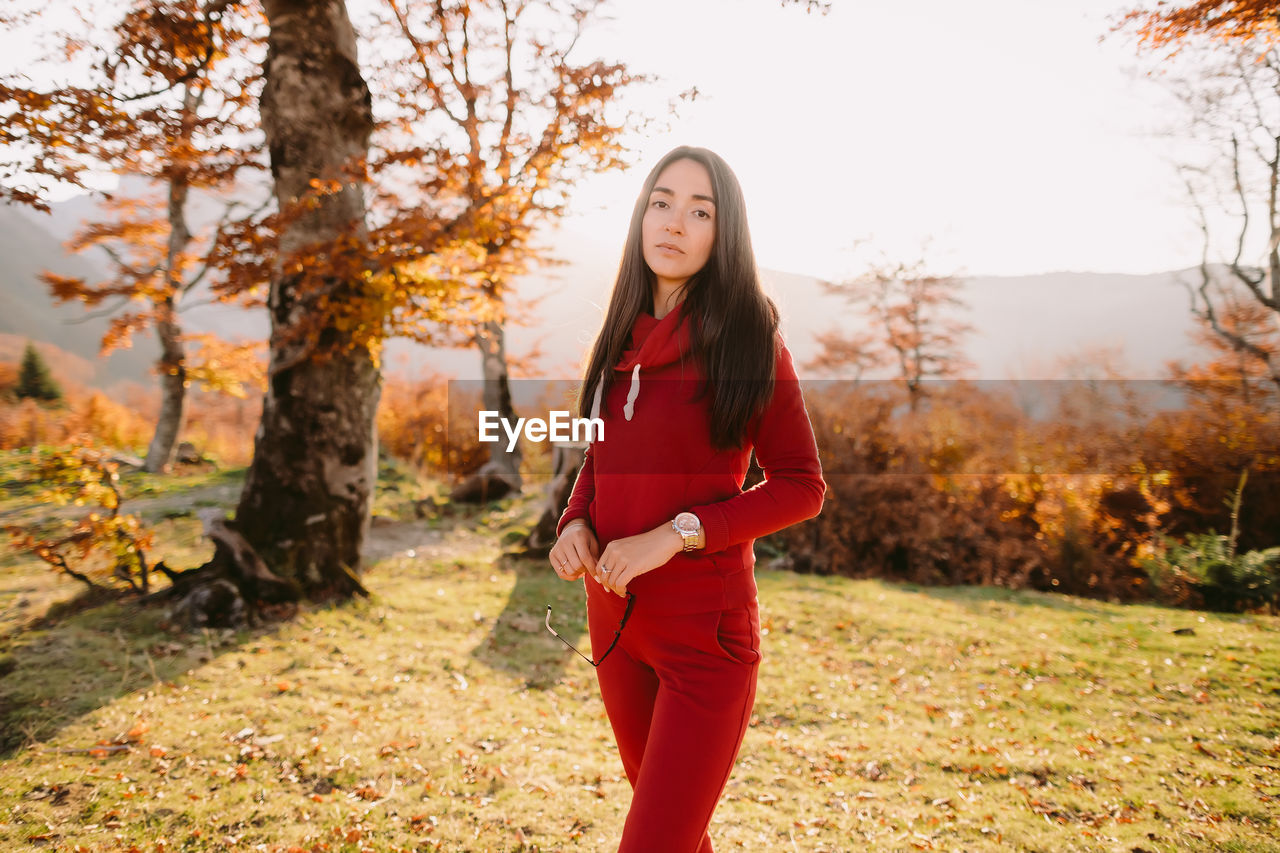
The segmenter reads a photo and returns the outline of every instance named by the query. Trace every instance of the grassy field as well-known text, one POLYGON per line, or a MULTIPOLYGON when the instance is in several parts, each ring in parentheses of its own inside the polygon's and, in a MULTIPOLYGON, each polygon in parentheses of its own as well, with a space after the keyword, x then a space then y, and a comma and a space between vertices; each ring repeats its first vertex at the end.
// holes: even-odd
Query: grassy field
MULTIPOLYGON (((367 582, 374 599, 329 607, 304 607, 289 621, 250 631, 173 635, 160 629, 162 613, 116 604, 36 618, 77 590, 22 560, 6 557, 0 581, 0 850, 532 851, 613 849, 630 798, 589 666, 561 647, 541 626, 549 602, 563 634, 583 637, 581 587, 560 582, 541 564, 502 555, 530 519, 529 499, 428 522, 396 518, 397 499, 382 497, 389 518, 374 525, 367 582)), ((1280 619, 1106 604, 1061 596, 967 588, 926 589, 760 569, 763 659, 755 716, 711 831, 718 848, 760 851, 939 850, 1280 850, 1280 619)), ((197 521, 157 502, 147 509, 179 566, 200 562, 197 521)), ((209 480, 175 485, 189 503, 207 500, 236 477, 202 475, 209 480)), ((12 493, 0 514, 18 512, 12 493)))

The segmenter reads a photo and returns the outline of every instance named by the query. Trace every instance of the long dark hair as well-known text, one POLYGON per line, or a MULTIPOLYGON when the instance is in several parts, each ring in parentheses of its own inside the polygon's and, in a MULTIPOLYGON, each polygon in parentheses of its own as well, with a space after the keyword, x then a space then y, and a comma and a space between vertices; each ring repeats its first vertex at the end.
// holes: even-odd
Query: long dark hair
POLYGON ((629 345, 631 330, 640 311, 653 312, 654 275, 644 260, 641 227, 650 194, 661 172, 676 160, 687 159, 701 164, 710 175, 715 206, 715 237, 708 262, 683 285, 684 302, 674 310, 683 311, 690 322, 693 354, 700 360, 708 382, 703 392, 711 395, 711 442, 717 450, 744 446, 749 422, 766 407, 773 393, 776 360, 775 341, 779 319, 777 308, 762 290, 753 252, 742 191, 736 176, 722 158, 705 148, 682 146, 667 153, 648 174, 633 210, 623 255, 603 324, 592 350, 579 403, 580 416, 587 418, 597 384, 603 377, 606 391, 612 379, 612 369, 629 345))

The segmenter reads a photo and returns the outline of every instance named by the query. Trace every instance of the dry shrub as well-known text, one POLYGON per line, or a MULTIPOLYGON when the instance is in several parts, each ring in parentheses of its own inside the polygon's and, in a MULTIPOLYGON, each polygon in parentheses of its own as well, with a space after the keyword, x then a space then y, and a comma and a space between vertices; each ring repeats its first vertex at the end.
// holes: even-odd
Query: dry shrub
POLYGON ((243 398, 223 393, 214 393, 193 388, 190 393, 187 416, 182 435, 182 439, 190 442, 203 453, 228 466, 245 466, 252 460, 254 435, 261 418, 263 396, 252 392, 243 398))
POLYGON ((997 469, 1010 450, 1004 443, 984 440, 987 435, 999 435, 1015 413, 974 396, 978 391, 955 385, 946 401, 937 400, 917 413, 910 413, 905 395, 888 385, 828 387, 823 394, 808 394, 808 407, 825 468, 829 491, 822 515, 781 534, 797 570, 862 577, 880 577, 929 584, 983 584, 1013 587, 1048 587, 1051 582, 1044 543, 1036 538, 1034 520, 1024 493, 1008 489, 1001 476, 980 471, 997 469))
POLYGON ((9 401, 15 400, 19 374, 19 364, 11 362, 0 362, 0 400, 9 401))
POLYGON ((477 470, 487 459, 487 450, 478 440, 474 407, 456 391, 451 401, 448 378, 437 374, 430 374, 422 378, 410 379, 401 374, 388 374, 384 379, 377 416, 378 437, 383 451, 418 468, 422 472, 440 476, 463 476, 477 470))
MULTIPOLYGON (((58 376, 65 389, 65 403, 51 407, 33 400, 12 401, 0 399, 0 449, 74 445, 86 438, 98 444, 143 454, 153 435, 160 402, 160 390, 135 383, 119 383, 105 391, 89 388, 58 376)), ((244 398, 192 388, 188 392, 187 416, 181 438, 224 464, 245 465, 252 456, 254 431, 260 418, 261 397, 253 393, 244 398)), ((7 365, 0 363, 0 378, 7 365)))
POLYGON ((113 587, 143 594, 149 591, 151 570, 145 552, 153 545, 154 535, 135 515, 119 512, 122 501, 117 464, 110 459, 112 450, 94 446, 90 436, 76 436, 68 449, 42 448, 32 459, 20 478, 41 485, 45 491, 35 498, 40 503, 55 506, 86 506, 91 508, 77 518, 58 516, 42 519, 30 527, 5 525, 13 549, 33 554, 54 570, 83 582, 93 592, 113 587))
POLYGON ((0 449, 12 449, 50 445, 58 446, 72 443, 80 436, 93 436, 99 443, 120 448, 135 448, 149 441, 155 424, 130 407, 114 401, 101 391, 78 391, 68 391, 65 405, 50 407, 29 399, 14 403, 0 403, 0 449))
MULTIPOLYGON (((67 395, 64 406, 46 406, 31 400, 17 402, 0 398, 0 449, 66 445, 88 437, 96 443, 143 454, 152 437, 160 404, 160 390, 135 383, 119 383, 106 391, 92 390, 58 375, 67 395)), ((447 378, 433 374, 415 381, 394 373, 385 378, 377 419, 382 450, 429 473, 462 476, 473 471, 487 459, 487 449, 478 442, 472 401, 458 398, 449 406, 447 378)), ((262 397, 253 391, 242 397, 192 387, 188 391, 187 417, 180 438, 221 463, 234 466, 249 464, 253 451, 253 437, 261 417, 262 397)), ((16 371, 16 367, 0 361, 0 380, 16 371)))
POLYGON ((1272 402, 1255 394, 1251 403, 1189 397, 1180 409, 1162 412, 1152 409, 1153 384, 1073 382, 1056 388, 1052 411, 1032 414, 1011 388, 955 383, 934 390, 918 412, 910 412, 905 394, 886 383, 813 388, 806 396, 830 491, 821 516, 778 534, 796 570, 937 584, 978 584, 1037 589, 1121 600, 1163 597, 1143 568, 1160 533, 1226 528, 1226 501, 1243 467, 1252 471, 1240 518, 1242 549, 1272 546, 1280 526, 1280 427, 1272 402))
MULTIPOLYGON (((385 374, 377 419, 381 451, 417 468, 421 472, 447 480, 460 481, 476 471, 489 459, 490 445, 479 442, 477 414, 482 407, 482 383, 478 380, 455 381, 435 373, 411 379, 402 372, 385 374)), ((577 405, 572 395, 578 390, 562 380, 512 380, 512 403, 518 417, 546 419, 551 411, 569 409, 577 405)), ((521 472, 527 486, 550 481, 552 463, 552 445, 550 441, 532 442, 522 440, 521 472)))
MULTIPOLYGON (((1144 456, 1160 500, 1160 520, 1152 539, 1141 544, 1134 558, 1145 566, 1159 565, 1169 542, 1187 542, 1232 528, 1231 507, 1242 473, 1247 472, 1247 481, 1239 496, 1237 549, 1240 553, 1257 552, 1280 545, 1280 415, 1280 403, 1274 394, 1229 402, 1220 399, 1220 389, 1200 389, 1203 393, 1188 408, 1153 419, 1144 441, 1144 456)), ((1176 573, 1155 572, 1151 579, 1156 584, 1153 594, 1166 603, 1195 606, 1211 605, 1215 591, 1204 586, 1187 585, 1176 573)))
POLYGON ((1261 549, 1278 544, 1280 527, 1280 402, 1255 401, 1250 404, 1225 405, 1209 396, 1180 411, 1166 414, 1154 420, 1144 438, 1145 457, 1151 470, 1171 472, 1161 492, 1170 505, 1162 520, 1165 531, 1175 536, 1214 529, 1224 530, 1229 527, 1231 497, 1242 470, 1249 469, 1248 481, 1242 496, 1240 512, 1241 550, 1261 549))

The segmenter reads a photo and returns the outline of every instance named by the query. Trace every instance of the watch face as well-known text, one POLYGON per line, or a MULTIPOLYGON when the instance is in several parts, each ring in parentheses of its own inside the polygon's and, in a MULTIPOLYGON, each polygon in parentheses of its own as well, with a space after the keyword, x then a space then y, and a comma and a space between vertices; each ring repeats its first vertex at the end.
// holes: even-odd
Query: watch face
POLYGON ((674 520, 677 529, 682 533, 692 535, 697 533, 701 526, 700 519, 694 514, 688 511, 679 513, 674 520))

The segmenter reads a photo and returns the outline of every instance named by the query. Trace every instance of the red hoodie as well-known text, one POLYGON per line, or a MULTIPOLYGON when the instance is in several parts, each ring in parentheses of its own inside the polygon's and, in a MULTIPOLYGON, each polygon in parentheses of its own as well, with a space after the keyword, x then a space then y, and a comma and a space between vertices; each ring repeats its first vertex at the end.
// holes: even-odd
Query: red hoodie
MULTIPOLYGON (((630 346, 614 369, 614 380, 597 409, 604 422, 604 437, 590 446, 556 533, 570 520, 580 517, 590 521, 602 551, 610 541, 649 531, 687 509, 702 519, 706 548, 676 555, 664 565, 632 580, 627 587, 636 597, 635 607, 654 612, 691 613, 743 606, 755 598, 753 540, 819 514, 825 491, 816 445, 789 351, 778 335, 775 388, 768 407, 748 424, 748 445, 735 450, 715 451, 710 441, 710 396, 698 400, 704 373, 691 351, 688 321, 678 308, 660 320, 641 312, 632 329, 630 346), (743 493, 742 488, 753 450, 766 479, 743 493)), ((586 582, 590 605, 622 610, 624 599, 605 589, 588 573, 586 582)))

